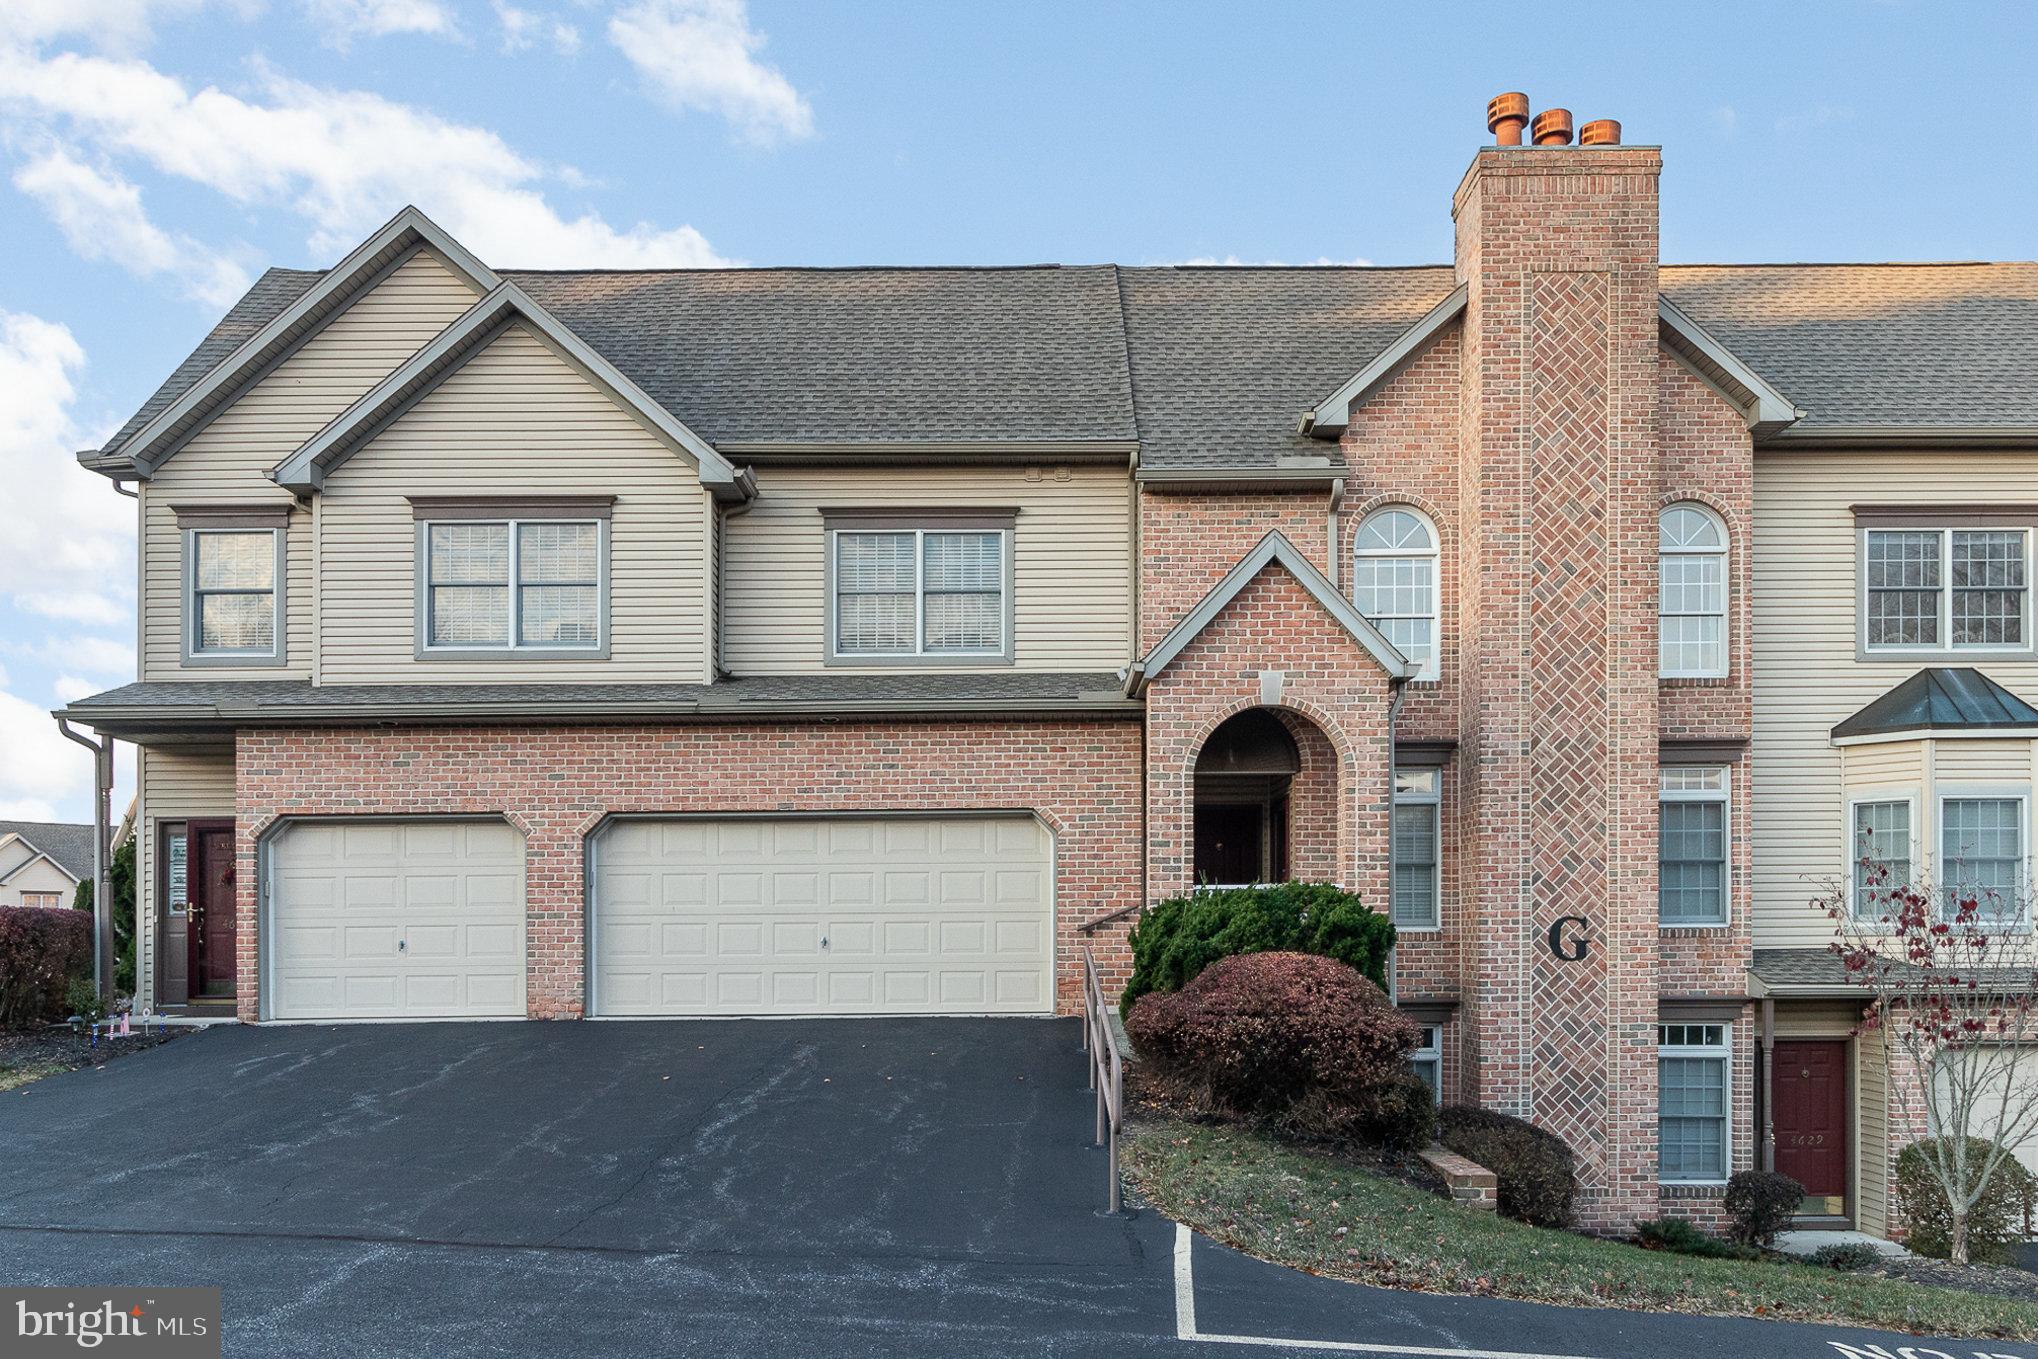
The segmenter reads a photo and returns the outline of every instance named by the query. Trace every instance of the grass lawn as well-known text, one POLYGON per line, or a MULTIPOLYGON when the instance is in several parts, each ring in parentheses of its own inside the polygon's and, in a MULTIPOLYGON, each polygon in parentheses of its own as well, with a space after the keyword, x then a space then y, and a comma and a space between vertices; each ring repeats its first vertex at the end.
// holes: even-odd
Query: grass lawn
POLYGON ((44 1060, 14 1064, 0 1064, 0 1093, 12 1090, 48 1075, 56 1074, 68 1068, 56 1062, 44 1060))
POLYGON ((1631 1245, 1529 1226, 1455 1205, 1435 1194, 1322 1153, 1296 1148, 1257 1133, 1149 1115, 1133 1126, 1123 1159, 1130 1179, 1151 1207, 1251 1255, 1321 1274, 1381 1286, 1463 1295, 1484 1295, 1560 1304, 1813 1321, 1847 1321, 1878 1328, 1975 1338, 2038 1339, 2038 1305, 1795 1263, 1714 1260, 1652 1252, 1631 1245))

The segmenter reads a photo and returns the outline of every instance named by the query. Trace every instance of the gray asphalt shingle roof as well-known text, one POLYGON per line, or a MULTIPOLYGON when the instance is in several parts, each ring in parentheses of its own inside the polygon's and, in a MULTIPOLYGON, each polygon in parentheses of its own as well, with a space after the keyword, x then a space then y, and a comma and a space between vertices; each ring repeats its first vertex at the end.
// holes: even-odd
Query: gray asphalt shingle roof
POLYGON ((93 827, 88 824, 54 823, 0 820, 0 838, 15 834, 57 863, 78 880, 89 880, 93 873, 93 827))
POLYGON ((2038 730, 2038 709, 1971 666, 1924 668, 1835 726, 1830 735, 1835 738, 1895 734, 1913 731, 1968 728, 2038 730))
MULTIPOLYGON (((716 443, 1138 441, 1146 468, 1267 468, 1289 458, 1335 456, 1335 446, 1295 434, 1297 416, 1361 368, 1452 289, 1451 268, 1125 268, 1105 266, 535 272, 503 271, 703 438, 716 443)), ((1904 425, 2038 428, 2038 262, 2025 264, 1664 266, 1661 291, 1806 412, 1797 430, 1904 425)), ((269 270, 105 448, 109 452, 320 278, 317 272, 269 270)))

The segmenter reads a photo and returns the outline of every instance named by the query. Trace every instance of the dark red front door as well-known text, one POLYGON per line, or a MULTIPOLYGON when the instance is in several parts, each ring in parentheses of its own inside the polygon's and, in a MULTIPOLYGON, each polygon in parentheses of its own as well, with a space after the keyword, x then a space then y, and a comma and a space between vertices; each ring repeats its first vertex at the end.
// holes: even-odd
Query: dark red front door
POLYGON ((1780 1041, 1774 1044, 1771 1089, 1774 1104, 1775 1170, 1798 1180, 1805 1187, 1808 1213, 1845 1215, 1849 1167, 1847 1049, 1846 1041, 1780 1041))
POLYGON ((1240 884, 1262 881, 1264 809, 1258 805, 1198 804, 1194 813, 1194 870, 1197 883, 1240 884))
POLYGON ((187 855, 191 989, 194 996, 232 996, 236 990, 237 914, 234 829, 231 822, 193 822, 189 825, 187 855))

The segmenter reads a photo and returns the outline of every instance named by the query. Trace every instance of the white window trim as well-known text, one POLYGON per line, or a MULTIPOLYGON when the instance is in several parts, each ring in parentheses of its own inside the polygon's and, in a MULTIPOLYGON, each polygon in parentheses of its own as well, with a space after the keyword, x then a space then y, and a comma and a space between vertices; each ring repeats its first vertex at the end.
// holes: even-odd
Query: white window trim
MULTIPOLYGON (((1725 839, 1722 890, 1722 916, 1716 920, 1667 921, 1662 918, 1660 892, 1658 902, 1658 929, 1720 930, 1730 927, 1733 921, 1735 881, 1734 862, 1737 839, 1735 832, 1733 782, 1734 766, 1730 764, 1668 764, 1661 768, 1702 769, 1721 774, 1720 790, 1685 790, 1663 791, 1659 777, 1658 802, 1717 802, 1721 804, 1725 839)), ((1657 857, 1659 874, 1662 862, 1659 813, 1659 839, 1657 857)))
POLYGON ((602 518, 499 518, 419 519, 416 526, 416 657, 422 659, 560 658, 565 659, 607 659, 610 649, 609 616, 610 603, 609 522, 602 518), (509 529, 506 604, 506 644, 442 644, 431 641, 433 628, 430 541, 432 528, 450 525, 468 527, 501 525, 509 529), (526 526, 594 526, 597 534, 596 638, 593 643, 528 643, 521 640, 521 532, 526 526))
MULTIPOLYGON (((2016 821, 2020 834, 2020 884, 2028 892, 2031 886, 2033 843, 2033 803, 2031 785, 1999 782, 1941 782, 1934 786, 1934 820, 1932 830, 1934 850, 1932 882, 1935 890, 1934 913, 1939 912, 1945 896, 1948 858, 1945 837, 1945 804, 1949 801, 1984 799, 2016 801, 2019 809, 2016 821)), ((2023 918, 2013 923, 2019 929, 2030 929, 2032 902, 2027 899, 2023 918)))
POLYGON ((915 527, 862 527, 849 522, 827 528, 826 591, 827 626, 826 655, 829 664, 852 665, 924 661, 942 664, 1011 664, 1014 656, 1015 606, 1014 594, 1013 531, 1008 527, 951 527, 937 522, 915 527), (914 540, 914 621, 915 649, 908 651, 842 651, 839 646, 839 608, 841 593, 837 583, 839 540, 843 534, 862 535, 911 534, 914 540), (925 539, 928 534, 995 534, 1000 538, 1001 570, 1000 645, 992 649, 927 649, 925 645, 925 539))
POLYGON ((62 907, 62 894, 58 892, 38 891, 25 891, 21 893, 23 907, 28 908, 51 909, 58 909, 62 907), (36 907, 29 901, 31 897, 40 899, 46 897, 50 899, 51 905, 47 907, 36 907))
MULTIPOLYGON (((1431 624, 1431 653, 1411 679, 1416 682, 1435 682, 1440 678, 1442 581, 1441 576, 1441 537, 1433 520, 1413 504, 1396 502, 1378 505, 1359 520, 1352 530, 1352 556, 1354 563, 1361 559, 1427 559, 1431 565, 1431 610, 1426 614, 1402 614, 1366 615, 1375 625, 1392 620, 1426 618, 1431 624), (1429 537, 1430 546, 1424 549, 1408 548, 1360 548, 1357 539, 1367 523, 1378 516, 1394 512, 1405 513, 1422 524, 1429 537)), ((1350 593, 1356 601, 1356 576, 1354 567, 1354 583, 1350 593)))
MULTIPOLYGON (((1664 1175, 1661 1169, 1660 1137, 1658 1159, 1658 1183, 1666 1185, 1693 1186, 1725 1186, 1733 1174, 1733 1133, 1735 1122, 1734 1026, 1730 1021, 1668 1021, 1673 1024, 1718 1024, 1722 1031, 1721 1046, 1664 1045, 1661 1040, 1661 1028, 1665 1026, 1659 1022, 1658 1058, 1703 1058, 1721 1061, 1723 1068, 1722 1162, 1724 1173, 1718 1177, 1671 1177, 1664 1175)), ((1659 1087, 1657 1103, 1660 1132, 1661 1098, 1659 1087)))
POLYGON ((1914 525, 1878 525, 1861 527, 1857 533, 1856 637, 1859 657, 1905 659, 1956 656, 2031 656, 2038 643, 2033 637, 2034 579, 2033 534, 2029 528, 2012 525, 1952 525, 1921 522, 1914 525), (2021 535, 2024 545, 2025 582, 2021 625, 2024 640, 2016 644, 1981 645, 1953 643, 1951 605, 1954 588, 1952 578, 1952 536, 1957 532, 2013 532, 2021 535), (1941 584, 1938 588, 1937 631, 1940 641, 1930 645, 1871 644, 1868 633, 1869 553, 1870 535, 1891 533, 1932 533, 1939 536, 1941 584))
POLYGON ((1900 785, 1887 787, 1868 786, 1849 790, 1846 799, 1846 815, 1842 830, 1842 861, 1845 873, 1846 903, 1849 918, 1857 927, 1876 928, 1876 923, 1861 920, 1857 899, 1856 868, 1859 857, 1856 833, 1858 825, 1858 807, 1867 804, 1903 803, 1907 806, 1910 829, 1910 856, 1914 882, 1923 867, 1924 830, 1920 818, 1920 798, 1916 786, 1900 785))
POLYGON ((1731 671, 1732 627, 1731 539, 1724 519, 1709 506, 1697 501, 1678 501, 1659 510, 1658 581, 1659 679, 1715 679, 1728 677, 1731 671), (1693 669, 1666 669, 1662 667, 1660 633, 1662 619, 1661 572, 1663 559, 1670 556, 1717 557, 1720 562, 1720 590, 1721 608, 1715 613, 1681 613, 1668 616, 1681 617, 1718 617, 1720 621, 1720 660, 1718 666, 1693 669), (1712 522, 1720 536, 1720 546, 1716 548, 1687 547, 1664 548, 1661 541, 1661 524, 1663 517, 1676 510, 1689 510, 1700 514, 1712 522))
POLYGON ((1426 793, 1403 793, 1398 786, 1402 768, 1395 769, 1392 773, 1389 835, 1393 834, 1392 819, 1394 810, 1404 805, 1431 807, 1435 823, 1434 837, 1437 848, 1431 891, 1431 915, 1433 923, 1425 925, 1403 925, 1393 920, 1393 882, 1389 883, 1388 917, 1398 934, 1437 934, 1442 932, 1441 907, 1444 856, 1443 821, 1441 812, 1443 772, 1439 766, 1407 766, 1407 772, 1433 772, 1436 776, 1436 791, 1426 793))
MULTIPOLYGON (((192 527, 182 528, 182 664, 195 666, 278 665, 284 663, 286 642, 285 613, 286 562, 284 529, 276 527, 192 527), (270 594, 272 598, 272 643, 267 649, 203 647, 201 641, 197 551, 200 536, 259 535, 271 537, 274 566, 270 594)), ((204 591, 209 594, 240 593, 263 593, 258 591, 204 591)))
POLYGON ((1441 1023, 1417 1023, 1424 1035, 1423 1042, 1409 1053, 1409 1061, 1412 1069, 1424 1064, 1434 1064, 1437 1078, 1434 1087, 1435 1098, 1440 1107, 1443 1102, 1443 1027, 1441 1023))

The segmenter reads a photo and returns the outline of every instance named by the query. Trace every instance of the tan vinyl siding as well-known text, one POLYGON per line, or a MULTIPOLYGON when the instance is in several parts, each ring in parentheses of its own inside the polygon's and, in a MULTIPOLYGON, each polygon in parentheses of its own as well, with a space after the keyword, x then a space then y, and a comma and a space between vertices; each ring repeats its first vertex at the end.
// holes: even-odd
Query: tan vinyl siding
POLYGON ((710 502, 689 459, 669 446, 532 332, 518 324, 503 333, 327 477, 319 514, 323 566, 321 683, 394 682, 706 681, 709 672, 706 586, 710 502), (614 495, 610 537, 609 658, 419 660, 415 653, 416 527, 409 495, 614 495))
POLYGON ((137 921, 137 984, 146 999, 153 1000, 157 876, 156 861, 160 823, 198 818, 232 818, 235 813, 235 760, 232 748, 196 750, 140 747, 137 752, 138 830, 136 885, 137 921))
MULTIPOLYGON (((201 672, 181 669, 181 540, 173 507, 178 504, 266 502, 291 505, 291 495, 268 479, 267 472, 474 302, 476 293, 434 253, 420 250, 330 321, 328 325, 232 403, 160 468, 142 492, 142 679, 159 680, 201 672)), ((243 668, 203 667, 205 679, 309 677, 312 668, 312 549, 309 512, 293 512, 286 536, 286 665, 243 668)))
MULTIPOLYGON (((1129 663, 1132 574, 1130 479, 1125 466, 1036 467, 978 466, 865 468, 786 467, 758 469, 759 494, 752 510, 729 517, 726 528, 725 647, 728 668, 738 676, 822 670, 826 628, 825 539, 820 510, 826 506, 945 509, 1016 508, 1014 526, 1014 665, 1022 670, 1107 671, 1129 663)), ((898 668, 928 671, 960 668, 931 662, 907 662, 898 668)))
POLYGON ((2033 766, 2033 743, 2028 740, 1941 740, 1935 742, 1935 776, 1938 783, 1981 783, 2022 785, 2031 782, 2033 766))
POLYGON ((1857 1225, 1860 1230, 1878 1235, 1887 1235, 1890 1223, 1887 1062, 1881 1035, 1868 1032, 1855 1041, 1855 1062, 1857 1129, 1857 1225))
MULTIPOLYGON (((1829 743, 1830 728, 1931 661, 1857 661, 1855 526, 1850 507, 1858 503, 1911 504, 2038 503, 2038 455, 1913 451, 1759 453, 1756 460, 1754 535, 1754 740, 1753 744, 1754 940, 1757 947, 1816 947, 1830 941, 1830 925, 1806 906, 1821 882, 1841 876, 1844 839, 1841 752, 1829 743)), ((2026 699, 2038 698, 2038 664, 1984 658, 1943 664, 1972 664, 2026 699)), ((1936 742, 1941 758, 1956 742, 1936 742)), ((1847 756, 1850 770, 1862 747, 1847 756)))

